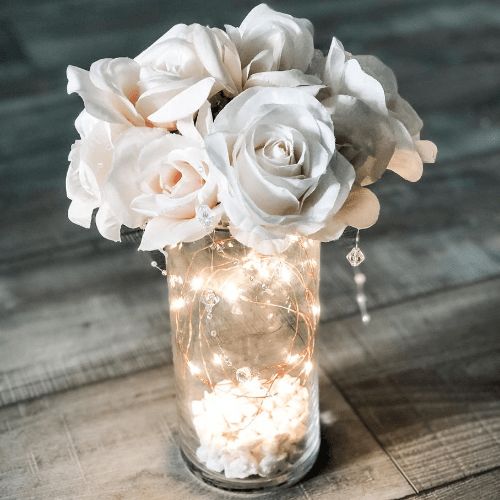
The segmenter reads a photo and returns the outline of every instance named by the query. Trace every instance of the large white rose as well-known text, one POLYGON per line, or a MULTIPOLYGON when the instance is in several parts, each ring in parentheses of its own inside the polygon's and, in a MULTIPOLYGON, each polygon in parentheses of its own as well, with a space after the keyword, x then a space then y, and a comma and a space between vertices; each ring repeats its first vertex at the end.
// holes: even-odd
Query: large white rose
POLYGON ((72 146, 69 157, 70 163, 66 179, 67 196, 71 201, 68 216, 71 221, 89 229, 94 209, 99 208, 96 217, 96 224, 98 229, 104 237, 116 241, 120 240, 120 225, 107 204, 103 199, 103 189, 112 170, 114 145, 125 128, 121 125, 115 125, 95 119, 84 110, 74 122, 81 139, 76 141, 72 146))
POLYGON ((76 92, 83 98, 87 112, 97 118, 112 123, 121 123, 137 126, 156 126, 175 130, 177 120, 191 116, 198 111, 208 98, 219 92, 231 97, 241 91, 242 86, 241 65, 236 48, 226 33, 219 29, 193 25, 176 25, 134 60, 126 58, 102 59, 92 64, 89 72, 70 65, 67 70, 68 84, 68 93, 76 92))
POLYGON ((194 241, 209 233, 221 218, 222 210, 217 201, 217 188, 208 168, 208 161, 201 141, 175 134, 165 133, 158 129, 140 128, 132 128, 123 134, 117 143, 114 158, 114 167, 105 188, 105 199, 122 224, 132 228, 146 225, 140 248, 142 250, 154 250, 183 241, 194 241), (197 216, 197 210, 200 206, 210 211, 211 226, 202 223, 197 216))
POLYGON ((351 56, 337 39, 333 38, 324 66, 323 79, 328 88, 329 93, 323 104, 330 109, 335 126, 338 148, 354 166, 356 170, 356 181, 362 185, 368 185, 378 180, 387 168, 396 172, 407 180, 416 181, 422 176, 423 162, 434 162, 437 151, 435 145, 429 141, 420 140, 421 121, 411 106, 399 96, 395 77, 391 70, 377 59, 370 56, 351 56))
POLYGON ((309 20, 297 18, 287 14, 275 11, 264 4, 260 4, 251 10, 238 28, 226 24, 226 30, 237 48, 239 53, 243 70, 243 82, 244 88, 256 86, 284 86, 293 87, 305 85, 321 85, 321 81, 314 76, 305 74, 311 63, 314 54, 313 33, 313 26, 309 20))
POLYGON ((345 202, 354 179, 354 168, 340 155, 335 153, 335 137, 329 113, 315 98, 300 90, 288 88, 257 88, 247 90, 234 99, 219 113, 214 122, 214 133, 206 138, 207 148, 219 186, 219 196, 230 222, 231 232, 239 241, 264 253, 282 252, 290 243, 292 235, 301 235, 326 241, 337 238, 345 227, 340 228, 335 216, 345 202))

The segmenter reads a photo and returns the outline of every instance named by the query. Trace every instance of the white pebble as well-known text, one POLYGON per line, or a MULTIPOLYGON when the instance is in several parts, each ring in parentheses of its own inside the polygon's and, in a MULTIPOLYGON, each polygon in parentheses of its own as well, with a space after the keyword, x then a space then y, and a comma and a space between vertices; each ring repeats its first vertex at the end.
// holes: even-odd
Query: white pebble
POLYGON ((216 472, 223 472, 227 478, 244 478, 257 474, 266 477, 281 471, 298 459, 305 443, 306 425, 309 408, 309 394, 307 388, 300 385, 300 379, 289 375, 285 375, 273 383, 269 396, 269 387, 264 380, 253 378, 238 384, 226 379, 216 384, 211 392, 205 391, 202 399, 191 403, 194 427, 200 440, 197 457, 208 468, 216 472))

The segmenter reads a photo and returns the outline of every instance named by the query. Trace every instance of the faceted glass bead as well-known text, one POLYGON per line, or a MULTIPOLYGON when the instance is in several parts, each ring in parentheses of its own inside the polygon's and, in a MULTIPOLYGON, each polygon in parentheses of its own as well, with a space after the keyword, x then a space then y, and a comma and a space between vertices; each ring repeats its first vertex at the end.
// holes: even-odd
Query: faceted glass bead
POLYGON ((239 383, 243 383, 248 381, 251 377, 251 372, 250 368, 246 367, 243 367, 236 370, 236 378, 239 383))
POLYGON ((208 230, 213 226, 215 222, 215 218, 212 214, 210 207, 206 205, 199 205, 196 209, 196 218, 204 228, 208 230))
POLYGON ((351 265, 351 266, 356 267, 360 265, 365 259, 365 257, 363 253, 359 247, 354 247, 346 256, 346 258, 351 265))
POLYGON ((220 299, 218 295, 211 289, 205 289, 201 295, 200 301, 208 308, 212 308, 219 303, 220 299))

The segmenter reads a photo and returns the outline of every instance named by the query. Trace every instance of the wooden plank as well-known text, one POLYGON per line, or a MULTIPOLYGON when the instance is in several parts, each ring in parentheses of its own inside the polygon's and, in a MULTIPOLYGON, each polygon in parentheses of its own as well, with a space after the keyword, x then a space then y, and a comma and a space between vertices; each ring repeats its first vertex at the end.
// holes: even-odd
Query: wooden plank
POLYGON ((433 490, 422 494, 409 497, 409 498, 423 500, 491 500, 497 498, 500 490, 500 470, 496 469, 490 472, 477 475, 454 483, 450 485, 434 489, 433 490))
MULTIPOLYGON (((76 498, 152 498, 227 499, 241 496, 226 494, 207 487, 193 478, 182 463, 175 442, 175 390, 172 367, 144 371, 134 375, 89 386, 73 391, 39 399, 30 403, 13 405, 0 411, 0 447, 5 453, 0 454, 0 484, 1 498, 76 498)), ((348 498, 379 499, 399 498, 413 491, 357 418, 338 392, 323 379, 321 391, 321 404, 323 419, 323 448, 317 464, 307 479, 299 486, 271 495, 259 495, 263 499, 325 499, 332 500, 348 498)))
MULTIPOLYGON (((10 161, 18 159, 24 161, 24 168, 21 169, 23 175, 31 169, 35 170, 27 160, 35 158, 37 154, 53 151, 59 151, 63 166, 66 162, 70 144, 77 138, 77 133, 74 127, 74 121, 83 107, 79 99, 66 94, 64 87, 60 87, 55 91, 42 95, 23 97, 2 102, 0 106, 2 118, 9 126, 4 129, 4 133, 0 139, 0 157, 2 161, 2 173, 11 172, 15 167, 10 165, 10 161)), ((49 171, 49 178, 53 182, 56 177, 60 179, 60 174, 56 176, 57 164, 46 163, 45 169, 49 171)), ((66 78, 62 74, 60 78, 66 78)))
POLYGON ((162 364, 170 359, 170 342, 165 281, 157 276, 158 272, 150 267, 147 259, 139 258, 135 250, 127 247, 116 253, 114 248, 98 252, 76 247, 64 254, 50 259, 43 255, 42 266, 36 260, 27 264, 19 264, 3 275, 0 285, 0 329, 3 333, 0 337, 0 406, 17 401, 162 364))
POLYGON ((498 335, 500 322, 500 278, 444 292, 373 312, 371 324, 363 329, 356 317, 324 325, 320 338, 320 362, 371 431, 417 490, 431 488, 496 467, 500 462, 500 339, 498 335))

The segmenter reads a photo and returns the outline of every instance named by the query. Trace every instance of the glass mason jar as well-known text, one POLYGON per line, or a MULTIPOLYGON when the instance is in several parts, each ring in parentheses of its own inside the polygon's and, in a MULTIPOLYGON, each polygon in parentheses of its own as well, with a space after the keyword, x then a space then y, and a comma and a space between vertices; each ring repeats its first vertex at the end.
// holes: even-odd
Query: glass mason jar
POLYGON ((314 346, 316 326, 319 318, 319 303, 318 296, 320 243, 312 240, 296 237, 286 251, 278 255, 262 255, 236 241, 227 229, 219 228, 210 235, 192 243, 183 243, 168 249, 169 293, 181 452, 190 470, 210 484, 230 490, 257 490, 296 482, 306 474, 316 459, 320 442, 317 373, 314 361, 314 346))

